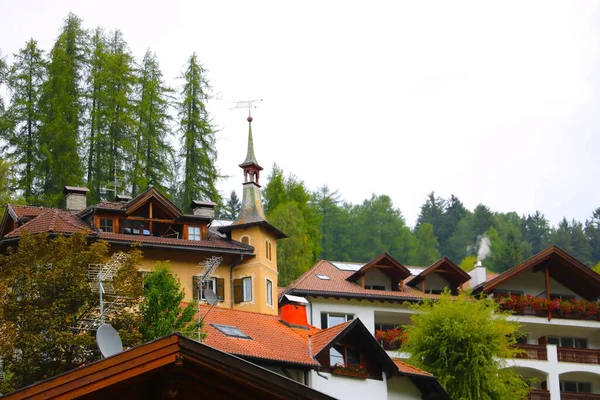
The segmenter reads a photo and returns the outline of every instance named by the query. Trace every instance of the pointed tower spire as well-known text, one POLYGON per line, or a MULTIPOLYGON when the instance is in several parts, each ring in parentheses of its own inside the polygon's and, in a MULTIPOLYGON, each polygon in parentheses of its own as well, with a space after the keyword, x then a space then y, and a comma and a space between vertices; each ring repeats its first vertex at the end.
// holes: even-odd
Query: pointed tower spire
POLYGON ((255 157, 253 141, 251 124, 253 119, 250 115, 247 119, 249 124, 248 145, 246 158, 244 162, 239 165, 244 171, 244 185, 247 183, 252 183, 259 187, 260 187, 259 183, 260 171, 264 169, 258 164, 255 157))

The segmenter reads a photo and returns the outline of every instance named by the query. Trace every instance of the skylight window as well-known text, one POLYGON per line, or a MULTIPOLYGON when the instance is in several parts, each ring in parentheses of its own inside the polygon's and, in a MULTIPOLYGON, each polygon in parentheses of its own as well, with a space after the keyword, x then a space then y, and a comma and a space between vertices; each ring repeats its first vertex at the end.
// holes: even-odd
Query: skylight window
POLYGON ((319 279, 324 280, 330 280, 331 278, 326 275, 319 274, 315 274, 319 279))
POLYGON ((212 326, 227 336, 232 337, 248 339, 252 339, 251 337, 247 335, 235 326, 220 325, 216 324, 211 324, 212 326))

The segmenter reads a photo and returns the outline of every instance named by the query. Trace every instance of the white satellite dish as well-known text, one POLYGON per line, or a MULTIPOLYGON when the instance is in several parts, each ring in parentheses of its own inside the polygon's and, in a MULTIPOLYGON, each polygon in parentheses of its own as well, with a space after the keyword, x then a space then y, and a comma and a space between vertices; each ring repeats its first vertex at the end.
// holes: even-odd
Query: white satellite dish
POLYGON ((116 330, 109 324, 102 324, 98 329, 96 335, 96 339, 98 347, 103 356, 106 358, 123 351, 123 347, 122 342, 116 330))
POLYGON ((205 301, 211 306, 214 306, 218 301, 218 297, 213 290, 209 289, 205 289, 203 294, 204 294, 205 301))

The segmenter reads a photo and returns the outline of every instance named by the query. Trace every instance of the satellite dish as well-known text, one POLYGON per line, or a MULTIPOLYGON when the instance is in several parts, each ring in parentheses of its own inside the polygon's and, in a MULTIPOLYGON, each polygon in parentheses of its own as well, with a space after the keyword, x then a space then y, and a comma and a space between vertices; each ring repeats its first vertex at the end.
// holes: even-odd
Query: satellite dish
POLYGON ((98 347, 103 356, 106 358, 123 351, 123 347, 122 342, 116 330, 109 324, 102 324, 98 329, 96 335, 96 339, 98 347))
POLYGON ((214 306, 218 301, 218 297, 213 290, 209 289, 205 289, 203 294, 206 302, 211 306, 214 306))

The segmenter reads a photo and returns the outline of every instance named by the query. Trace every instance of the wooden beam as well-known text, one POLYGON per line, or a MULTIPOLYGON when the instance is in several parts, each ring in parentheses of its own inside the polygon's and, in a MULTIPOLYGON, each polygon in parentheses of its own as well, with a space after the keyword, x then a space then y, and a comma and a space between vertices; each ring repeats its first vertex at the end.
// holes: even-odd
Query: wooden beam
POLYGON ((424 284, 425 280, 425 277, 423 277, 423 279, 421 281, 421 290, 424 294, 425 290, 425 286, 424 284))
MULTIPOLYGON (((545 267, 545 280, 546 294, 546 298, 549 302, 550 298, 550 287, 549 268, 547 264, 545 267)), ((548 314, 548 320, 551 320, 552 318, 551 310, 549 308, 547 312, 548 314)))
POLYGON ((151 202, 149 202, 149 218, 152 219, 153 217, 153 203, 151 202))

